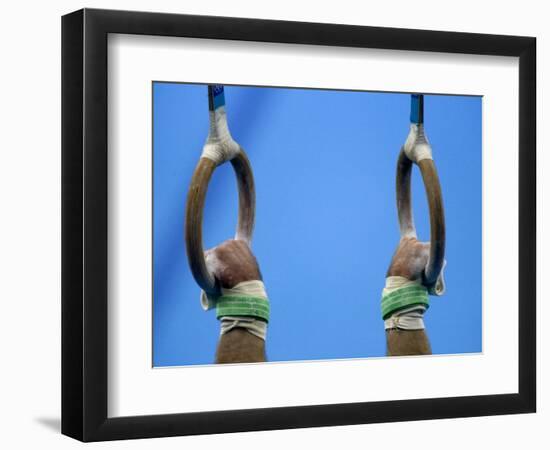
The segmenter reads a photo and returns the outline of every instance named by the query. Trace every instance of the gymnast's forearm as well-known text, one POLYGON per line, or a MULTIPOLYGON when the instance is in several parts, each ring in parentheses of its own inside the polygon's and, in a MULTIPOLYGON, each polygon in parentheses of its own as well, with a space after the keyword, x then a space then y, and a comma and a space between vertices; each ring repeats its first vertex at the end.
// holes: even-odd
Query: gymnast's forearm
POLYGON ((396 328, 386 329, 387 356, 431 355, 432 353, 430 343, 425 329, 417 330, 404 330, 396 328))
POLYGON ((255 336, 245 329, 241 328, 235 328, 220 336, 217 348, 215 361, 217 364, 226 363, 243 363, 266 362, 265 347, 265 341, 259 337, 255 336))

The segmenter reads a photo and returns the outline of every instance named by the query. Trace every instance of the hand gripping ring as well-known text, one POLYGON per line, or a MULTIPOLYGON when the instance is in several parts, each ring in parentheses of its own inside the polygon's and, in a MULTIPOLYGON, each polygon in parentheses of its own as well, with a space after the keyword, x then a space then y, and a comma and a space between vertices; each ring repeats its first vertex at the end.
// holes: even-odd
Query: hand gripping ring
MULTIPOLYGON (((433 159, 420 159, 417 164, 422 175, 428 201, 430 217, 430 255, 423 276, 423 283, 429 288, 434 287, 443 268, 445 256, 445 243, 446 237, 444 211, 441 188, 435 165, 433 159)), ((406 155, 405 148, 401 149, 397 163, 396 192, 397 206, 401 237, 416 237, 416 231, 413 218, 411 192, 412 160, 406 155)))
MULTIPOLYGON (((209 158, 201 157, 194 171, 187 197, 185 223, 185 238, 188 261, 193 276, 197 283, 208 295, 221 295, 220 287, 213 274, 208 271, 205 259, 202 238, 202 226, 204 205, 209 182, 217 164, 209 158)), ((250 163, 244 151, 241 149, 234 158, 230 160, 237 178, 239 202, 238 220, 235 239, 243 240, 250 244, 253 232, 255 216, 255 191, 253 175, 250 163)))

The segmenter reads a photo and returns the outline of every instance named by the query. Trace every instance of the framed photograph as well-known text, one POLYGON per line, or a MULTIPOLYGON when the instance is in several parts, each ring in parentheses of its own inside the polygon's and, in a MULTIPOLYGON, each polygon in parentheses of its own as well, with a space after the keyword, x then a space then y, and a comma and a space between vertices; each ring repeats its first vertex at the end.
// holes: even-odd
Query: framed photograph
POLYGON ((62 18, 62 433, 83 441, 93 441, 536 412, 536 39, 523 37, 234 18, 83 9, 62 18))

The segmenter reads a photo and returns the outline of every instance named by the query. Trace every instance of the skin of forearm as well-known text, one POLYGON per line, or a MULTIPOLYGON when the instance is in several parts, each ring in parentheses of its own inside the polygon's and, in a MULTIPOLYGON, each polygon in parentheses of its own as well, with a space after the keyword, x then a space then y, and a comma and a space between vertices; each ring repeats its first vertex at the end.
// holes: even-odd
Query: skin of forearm
POLYGON ((387 353, 388 356, 428 355, 432 354, 430 343, 425 330, 412 330, 388 329, 386 331, 387 353))
POLYGON ((218 343, 215 362, 216 364, 231 363, 241 363, 266 362, 265 347, 265 341, 258 337, 241 328, 236 328, 221 336, 218 343))

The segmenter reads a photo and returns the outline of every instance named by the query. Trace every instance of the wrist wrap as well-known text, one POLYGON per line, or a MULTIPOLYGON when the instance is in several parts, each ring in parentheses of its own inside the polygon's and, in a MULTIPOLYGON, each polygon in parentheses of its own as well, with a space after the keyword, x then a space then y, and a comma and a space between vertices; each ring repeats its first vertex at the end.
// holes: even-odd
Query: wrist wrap
POLYGON ((412 284, 412 285, 401 287, 389 293, 383 294, 381 304, 382 316, 384 320, 388 318, 393 313, 406 308, 416 305, 423 305, 426 310, 429 306, 428 293, 426 288, 424 286, 417 284, 412 284))

